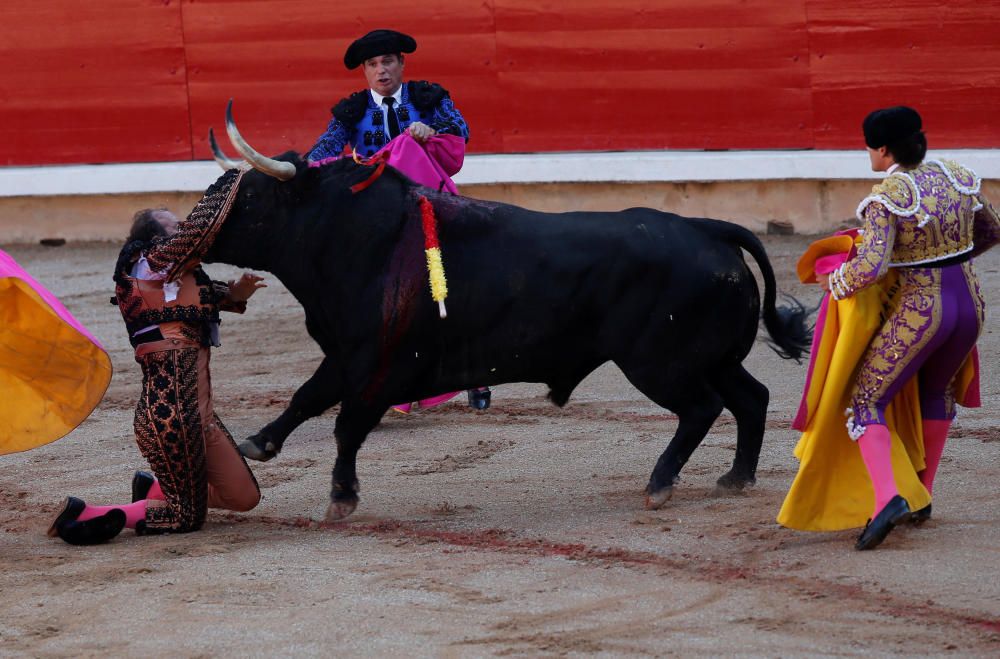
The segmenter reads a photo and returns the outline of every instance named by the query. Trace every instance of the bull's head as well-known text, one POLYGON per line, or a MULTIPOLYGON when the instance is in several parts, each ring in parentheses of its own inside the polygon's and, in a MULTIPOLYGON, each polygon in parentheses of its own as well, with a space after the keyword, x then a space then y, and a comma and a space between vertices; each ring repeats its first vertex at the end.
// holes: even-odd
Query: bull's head
MULTIPOLYGON (((272 159, 262 155, 255 150, 243 139, 235 125, 232 114, 233 99, 229 99, 226 110, 226 123, 227 133, 231 142, 236 149, 254 169, 283 181, 291 179, 296 174, 296 169, 293 164, 272 159)), ((238 167, 243 164, 232 160, 225 156, 219 148, 214 136, 214 132, 210 127, 209 136, 210 144, 217 163, 224 169, 230 169, 238 167)))
POLYGON ((266 158, 248 145, 234 123, 231 99, 226 110, 227 132, 232 143, 246 162, 229 159, 222 153, 210 131, 210 140, 219 165, 228 170, 254 168, 241 177, 238 191, 225 221, 203 259, 206 263, 219 262, 273 273, 291 289, 310 296, 308 283, 315 278, 315 263, 326 263, 330 254, 347 253, 370 240, 371 214, 396 218, 406 186, 400 177, 381 177, 375 183, 384 189, 382 193, 365 195, 360 199, 352 193, 352 185, 371 176, 371 167, 364 167, 347 158, 323 167, 310 167, 308 161, 291 151, 275 158, 266 158), (356 215, 360 220, 349 222, 345 220, 356 215), (362 201, 365 208, 359 211, 355 207, 362 201), (398 184, 385 187, 390 178, 398 184))

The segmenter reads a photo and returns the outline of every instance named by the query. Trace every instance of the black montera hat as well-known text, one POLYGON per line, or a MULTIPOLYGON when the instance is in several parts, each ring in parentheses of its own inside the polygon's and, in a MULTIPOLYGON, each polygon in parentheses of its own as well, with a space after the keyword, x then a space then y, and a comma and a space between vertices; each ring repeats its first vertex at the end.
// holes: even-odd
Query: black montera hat
POLYGON ((864 119, 862 127, 866 144, 870 148, 874 149, 895 144, 918 133, 922 130, 922 121, 918 112, 910 107, 902 106, 876 110, 871 113, 864 119))
POLYGON ((401 53, 413 53, 417 46, 416 41, 411 36, 393 30, 379 29, 370 32, 352 43, 348 48, 344 57, 345 66, 350 70, 356 68, 366 60, 379 55, 401 53))

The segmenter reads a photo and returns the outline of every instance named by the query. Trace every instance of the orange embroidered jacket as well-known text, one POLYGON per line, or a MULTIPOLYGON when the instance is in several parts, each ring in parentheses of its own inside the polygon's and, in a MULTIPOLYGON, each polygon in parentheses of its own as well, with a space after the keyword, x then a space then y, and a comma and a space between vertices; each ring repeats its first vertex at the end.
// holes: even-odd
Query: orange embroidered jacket
POLYGON ((247 303, 233 301, 229 294, 229 284, 212 280, 200 266, 200 260, 208 250, 228 214, 243 172, 234 169, 220 178, 205 194, 173 236, 155 239, 149 243, 133 242, 125 245, 119 256, 114 277, 116 284, 116 295, 111 302, 118 305, 133 345, 164 339, 175 339, 204 346, 218 345, 217 332, 221 311, 244 312, 247 303), (151 270, 163 279, 138 279, 131 275, 133 266, 141 256, 145 257, 151 270), (164 288, 177 286, 175 299, 167 302, 164 288))

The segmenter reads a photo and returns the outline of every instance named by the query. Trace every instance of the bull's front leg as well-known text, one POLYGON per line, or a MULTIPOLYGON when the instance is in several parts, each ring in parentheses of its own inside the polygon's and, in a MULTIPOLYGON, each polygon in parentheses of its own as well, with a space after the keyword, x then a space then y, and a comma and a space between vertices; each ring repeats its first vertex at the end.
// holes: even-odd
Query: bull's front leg
POLYGON ((338 414, 334 432, 338 451, 332 475, 331 501, 326 516, 326 521, 330 522, 342 519, 351 514, 357 506, 359 487, 356 470, 356 460, 357 454, 367 435, 379 422, 389 406, 378 407, 356 402, 345 402, 338 414))
POLYGON ((285 411, 276 419, 269 423, 256 434, 248 438, 239 445, 240 452, 247 458, 260 461, 267 461, 276 456, 280 451, 286 438, 300 425, 307 420, 321 414, 341 400, 341 383, 340 374, 330 358, 326 357, 312 376, 297 390, 285 411))

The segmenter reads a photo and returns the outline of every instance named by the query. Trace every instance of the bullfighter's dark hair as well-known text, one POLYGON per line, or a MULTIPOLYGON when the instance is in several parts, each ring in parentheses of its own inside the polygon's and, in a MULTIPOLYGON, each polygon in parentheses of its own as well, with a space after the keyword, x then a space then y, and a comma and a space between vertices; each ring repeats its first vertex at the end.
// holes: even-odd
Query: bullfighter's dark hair
POLYGON ((167 234, 164 228, 154 217, 156 212, 169 210, 164 207, 148 208, 137 211, 133 217, 131 228, 117 260, 113 277, 116 283, 124 285, 125 281, 124 277, 128 274, 137 255, 144 250, 148 249, 151 243, 158 238, 166 238, 167 234))
POLYGON ((894 161, 907 168, 913 168, 920 164, 923 160, 927 151, 927 141, 924 132, 921 131, 896 143, 887 146, 887 150, 892 154, 894 161))
POLYGON ((160 222, 155 219, 155 213, 169 210, 163 206, 156 208, 148 208, 137 211, 133 217, 131 227, 125 243, 139 242, 148 243, 157 237, 164 237, 168 234, 160 222))
POLYGON ((923 161, 927 150, 927 140, 922 128, 922 118, 916 110, 905 106, 898 106, 873 111, 865 117, 862 127, 867 147, 877 149, 884 146, 893 157, 894 161, 907 168, 915 167, 923 161))

